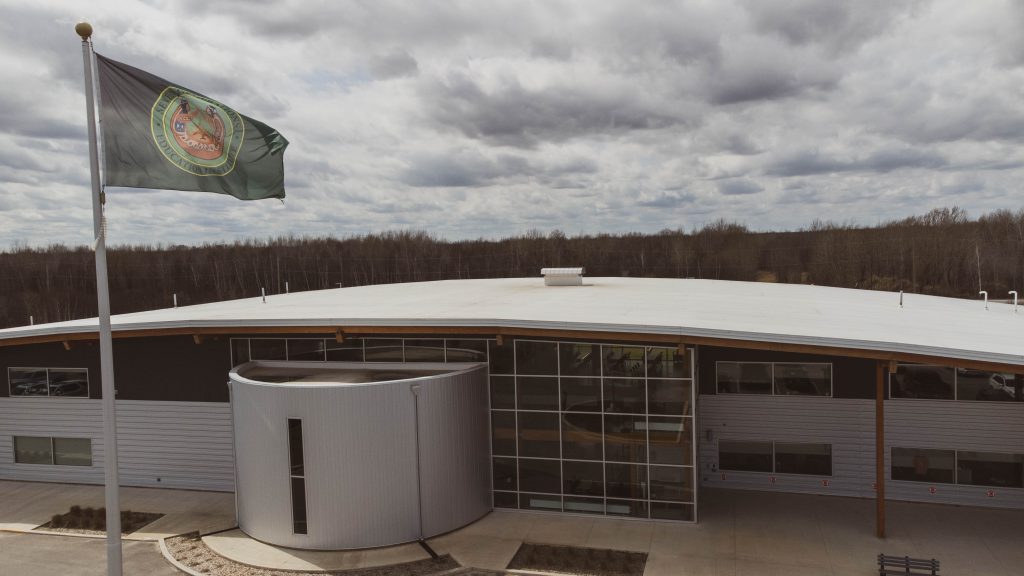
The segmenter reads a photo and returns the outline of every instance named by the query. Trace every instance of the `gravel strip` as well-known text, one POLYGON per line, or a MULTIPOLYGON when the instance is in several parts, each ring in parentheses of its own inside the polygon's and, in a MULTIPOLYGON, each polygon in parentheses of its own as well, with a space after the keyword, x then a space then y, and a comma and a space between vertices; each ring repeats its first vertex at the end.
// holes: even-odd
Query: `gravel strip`
POLYGON ((233 561, 218 555, 203 542, 197 532, 165 539, 166 547, 174 559, 194 571, 213 576, 427 576, 456 569, 461 566, 448 554, 436 559, 422 560, 386 566, 337 571, 303 571, 272 569, 251 566, 233 561))
POLYGON ((545 572, 554 572, 584 576, 642 576, 645 568, 647 557, 646 553, 579 547, 546 545, 523 543, 507 567, 511 570, 523 570, 545 572))

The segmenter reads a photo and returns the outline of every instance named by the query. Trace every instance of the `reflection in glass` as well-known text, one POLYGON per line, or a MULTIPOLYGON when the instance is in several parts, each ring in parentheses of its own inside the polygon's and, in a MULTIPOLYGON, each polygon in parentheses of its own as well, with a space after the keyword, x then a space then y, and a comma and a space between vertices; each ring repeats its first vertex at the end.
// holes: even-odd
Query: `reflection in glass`
POLYGON ((88 397, 88 371, 85 369, 48 369, 49 383, 49 396, 55 396, 82 397, 88 397))
POLYGON ((562 463, 564 494, 591 496, 604 496, 603 464, 599 462, 580 462, 567 460, 562 463))
POLYGON ((444 340, 438 339, 437 340, 429 339, 417 340, 409 339, 404 340, 405 353, 404 361, 409 362, 445 362, 445 355, 444 340))
POLYGON ((629 416, 605 415, 604 419, 605 433, 605 457, 606 461, 629 462, 646 462, 647 450, 647 424, 645 416, 629 416))
POLYGON ((503 491, 517 491, 517 481, 516 460, 513 458, 505 458, 495 457, 493 460, 493 486, 494 490, 503 491))
POLYGON ((513 341, 506 339, 503 345, 499 346, 495 340, 488 341, 489 359, 489 366, 490 374, 515 374, 515 358, 514 353, 515 347, 513 341))
POLYGON ((89 438, 53 438, 53 444, 54 464, 58 465, 77 466, 92 466, 91 441, 89 438))
POLYGON ((657 464, 692 465, 692 418, 680 418, 648 416, 650 463, 657 464))
POLYGON ((516 405, 515 390, 515 378, 512 376, 490 376, 491 407, 497 409, 515 409, 516 405))
POLYGON ((11 396, 48 396, 48 386, 47 371, 44 369, 19 369, 11 368, 8 372, 11 396))
POLYGON ((604 412, 609 413, 632 413, 641 414, 646 412, 646 398, 645 381, 641 379, 604 378, 603 396, 604 412))
POLYGON ((891 452, 891 480, 897 480, 916 481, 938 483, 954 483, 955 452, 951 450, 904 448, 892 447, 891 452))
POLYGON ((518 410, 542 410, 557 411, 559 407, 558 386, 558 379, 553 377, 516 377, 516 389, 518 406, 518 410))
POLYGON ((734 471, 773 472, 773 467, 772 452, 773 454, 772 442, 719 440, 719 469, 734 471))
POLYGON ((775 472, 793 474, 822 475, 828 476, 832 474, 832 448, 830 444, 816 443, 793 443, 775 442, 775 472))
POLYGON ((772 394, 772 368, 770 363, 738 362, 717 362, 717 393, 761 394, 772 394))
POLYGON ((519 455, 527 457, 560 458, 559 422, 559 417, 558 413, 518 412, 518 419, 519 442, 518 446, 519 455))
POLYGON ((602 346, 604 362, 603 372, 604 376, 639 378, 645 377, 645 351, 644 347, 624 346, 607 346, 602 346))
POLYGON ((891 382, 890 393, 892 398, 954 399, 955 370, 949 367, 913 365, 902 364, 897 366, 896 373, 890 375, 891 382))
POLYGON ((250 352, 252 360, 287 360, 287 354, 286 339, 253 338, 249 340, 250 344, 250 352))
POLYGON ((487 362, 487 340, 458 340, 450 339, 445 341, 447 362, 487 362))
POLYGON ((602 416, 598 414, 574 413, 561 414, 562 428, 562 457, 569 459, 592 460, 601 460, 603 455, 602 416))
POLYGON ((597 378, 560 378, 559 382, 561 398, 561 409, 565 411, 582 412, 601 412, 601 380, 597 378))
POLYGON ((957 483, 971 485, 1024 488, 1024 455, 967 451, 957 451, 957 483))
POLYGON ((647 466, 641 465, 606 463, 605 468, 606 495, 610 497, 636 499, 647 499, 647 466))
POLYGON ((330 339, 326 341, 326 357, 328 361, 341 361, 364 362, 363 349, 363 339, 358 339, 348 338, 339 343, 334 339, 330 339))
POLYGON ((289 448, 290 474, 294 476, 304 476, 304 459, 303 446, 302 423, 302 419, 287 419, 289 442, 289 448))
POLYGON ((649 471, 650 477, 650 499, 659 500, 685 502, 693 502, 693 468, 658 466, 651 466, 649 471))
POLYGON ((831 364, 791 363, 774 363, 774 375, 775 395, 794 395, 831 396, 831 364))
POLYGON ((692 411, 691 401, 692 395, 692 380, 667 380, 649 379, 647 383, 648 403, 648 413, 653 414, 678 415, 678 416, 691 415, 692 411))
POLYGON ((678 348, 671 348, 649 347, 647 351, 647 378, 691 378, 690 369, 689 349, 682 353, 678 348))
POLYGON ((366 362, 404 362, 403 343, 402 339, 364 339, 364 356, 366 362))
POLYGON ((608 516, 623 516, 645 518, 649 517, 648 510, 648 502, 645 500, 616 500, 610 498, 606 500, 606 508, 608 516))
POLYGON ((672 502, 651 502, 651 518, 658 519, 673 520, 690 521, 694 521, 694 506, 691 504, 683 504, 672 502))
POLYGON ((246 339, 231 339, 230 345, 231 343, 232 365, 233 367, 250 361, 249 350, 249 339, 245 338, 246 339))
POLYGON ((969 369, 956 369, 957 400, 998 401, 1024 401, 1024 375, 1005 373, 998 373, 969 369))
POLYGON ((323 339, 287 339, 288 359, 292 361, 325 361, 325 348, 323 339))
POLYGON ((572 496, 565 496, 563 499, 563 507, 565 512, 593 514, 604 514, 604 500, 600 498, 587 498, 572 496))
POLYGON ((307 534, 306 495, 304 478, 300 477, 291 477, 291 484, 293 521, 293 533, 298 534, 307 534))
POLYGON ((557 460, 540 460, 520 458, 518 462, 519 490, 526 492, 539 492, 555 494, 561 494, 561 463, 557 460))
POLYGON ((560 343, 559 347, 560 361, 559 366, 561 375, 578 376, 601 376, 601 370, 600 345, 573 343, 560 343))
POLYGON ((22 464, 53 464, 53 459, 51 438, 45 437, 14 436, 14 442, 15 462, 22 464))
POLYGON ((513 492, 493 492, 494 502, 494 508, 517 508, 517 501, 518 503, 517 493, 513 492))
POLYGON ((547 511, 561 511, 561 497, 556 495, 519 493, 519 509, 527 509, 547 511))
POLYGON ((492 453, 496 455, 516 456, 516 413, 503 411, 491 411, 492 435, 492 453))
POLYGON ((516 374, 521 375, 545 375, 556 376, 558 372, 558 344, 554 342, 540 342, 519 340, 515 342, 516 353, 516 374))

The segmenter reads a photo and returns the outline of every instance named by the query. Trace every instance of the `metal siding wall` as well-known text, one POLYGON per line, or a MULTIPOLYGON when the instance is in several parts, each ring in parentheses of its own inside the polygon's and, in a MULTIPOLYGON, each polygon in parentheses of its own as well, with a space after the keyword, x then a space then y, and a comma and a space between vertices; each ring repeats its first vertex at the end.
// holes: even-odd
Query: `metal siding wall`
POLYGON ((420 451, 423 498, 424 536, 431 537, 464 526, 488 513, 491 509, 491 494, 488 389, 486 367, 482 366, 471 372, 444 377, 421 388, 419 403, 420 451))
MULTIPOLYGON (((227 491, 234 490, 233 480, 230 415, 229 406, 220 403, 117 401, 120 483, 126 486, 152 486, 227 491)), ((104 453, 102 435, 102 408, 99 400, 68 398, 1 398, 0 403, 0 478, 18 480, 65 482, 97 484, 103 483, 104 453), (30 465, 14 464, 12 438, 16 435, 92 438, 92 467, 30 465)))

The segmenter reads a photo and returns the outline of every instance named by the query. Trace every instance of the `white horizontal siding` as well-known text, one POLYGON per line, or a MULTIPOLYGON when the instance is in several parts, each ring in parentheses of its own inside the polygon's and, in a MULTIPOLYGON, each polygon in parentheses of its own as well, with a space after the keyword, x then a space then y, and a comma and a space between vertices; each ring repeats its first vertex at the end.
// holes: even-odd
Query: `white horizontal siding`
MULTIPOLYGON (((127 486, 154 486, 225 491, 234 490, 232 430, 229 403, 217 403, 135 401, 117 401, 120 484, 127 486)), ((101 400, 73 398, 0 398, 0 479, 88 483, 102 483, 104 460, 101 400), (14 464, 12 437, 20 435, 92 438, 92 466, 85 467, 14 464)))
MULTIPOLYGON (((874 498, 875 466, 875 400, 741 395, 700 395, 698 429, 701 484, 709 486, 874 498), (780 474, 722 471, 718 469, 718 440, 785 441, 832 444, 833 474, 831 478, 780 474), (827 478, 829 486, 821 484, 827 478)), ((893 481, 889 479, 890 447, 928 448, 1018 453, 1024 452, 1024 405, 979 402, 914 400, 890 400, 885 403, 886 499, 922 501, 994 507, 1024 508, 1024 490, 893 481)))

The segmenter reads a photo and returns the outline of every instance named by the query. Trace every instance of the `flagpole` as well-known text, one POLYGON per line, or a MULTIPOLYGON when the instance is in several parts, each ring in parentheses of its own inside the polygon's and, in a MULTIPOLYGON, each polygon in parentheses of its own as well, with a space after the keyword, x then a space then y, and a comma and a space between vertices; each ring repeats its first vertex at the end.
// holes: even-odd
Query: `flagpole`
POLYGON ((91 36, 93 27, 84 21, 75 26, 75 31, 81 38, 84 64, 89 141, 89 152, 93 206, 93 217, 95 236, 95 262, 96 270, 102 391, 103 435, 105 474, 105 494, 107 541, 107 576, 122 576, 122 558, 115 397, 108 279, 105 246, 105 228, 103 218, 103 206, 105 199, 100 183, 93 76, 91 36))

